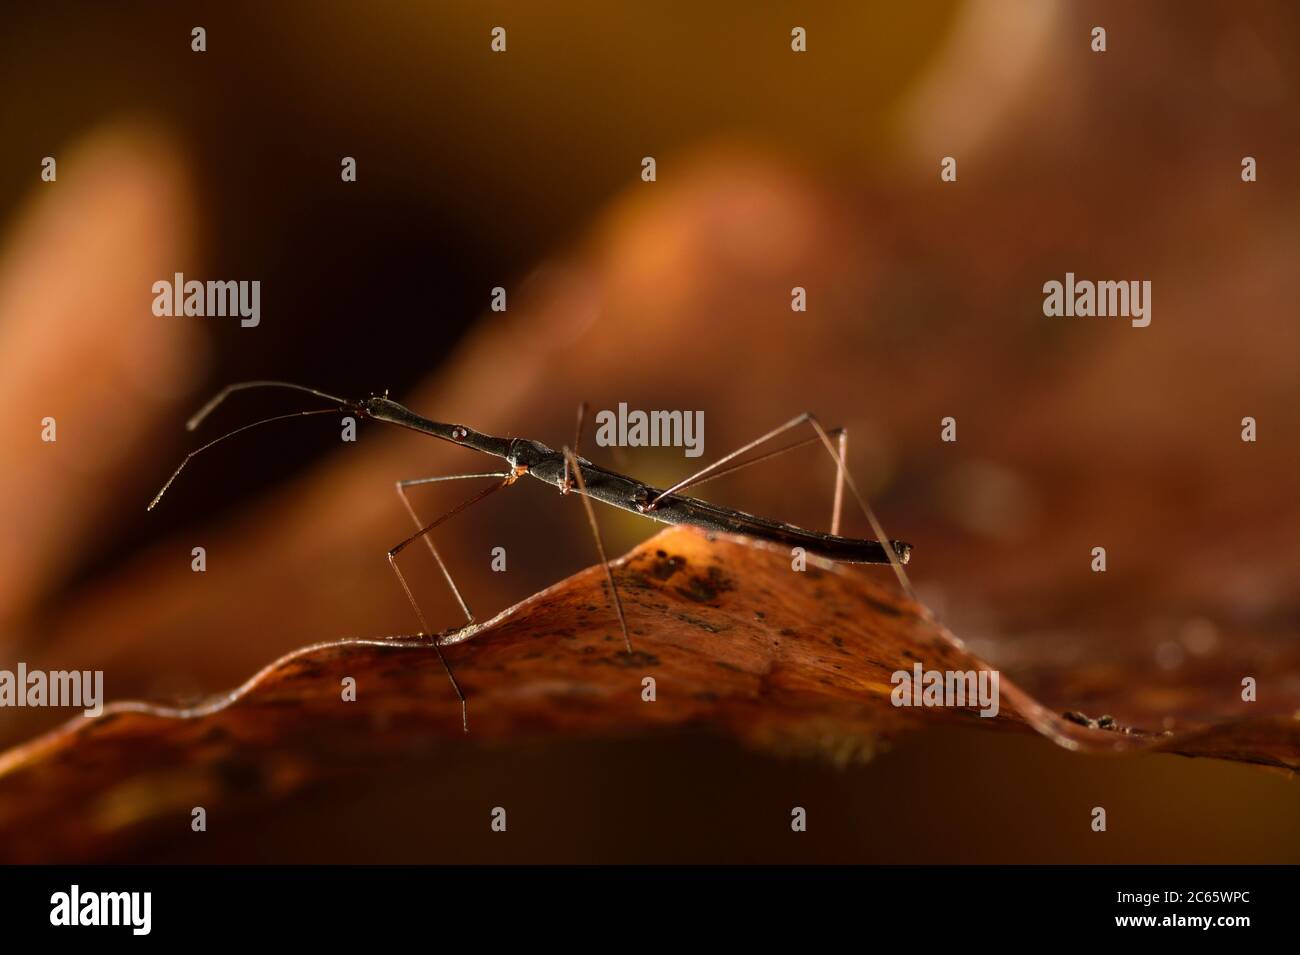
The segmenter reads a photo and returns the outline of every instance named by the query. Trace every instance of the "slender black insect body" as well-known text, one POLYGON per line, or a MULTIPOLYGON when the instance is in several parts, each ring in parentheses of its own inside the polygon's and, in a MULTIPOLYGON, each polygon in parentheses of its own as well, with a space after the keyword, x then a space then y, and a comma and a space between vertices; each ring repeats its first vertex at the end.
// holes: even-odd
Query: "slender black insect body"
POLYGON ((527 476, 558 488, 563 495, 576 491, 586 510, 629 654, 633 650, 623 610, 590 502, 594 500, 662 523, 693 526, 708 531, 741 534, 839 562, 891 565, 906 593, 912 593, 903 565, 910 559, 910 544, 887 539, 876 517, 857 488, 844 463, 847 433, 844 429, 825 430, 810 413, 801 415, 663 491, 594 464, 577 455, 586 408, 580 406, 574 448, 557 451, 539 442, 522 438, 503 438, 485 434, 463 425, 444 423, 425 418, 384 395, 353 401, 303 386, 277 381, 256 381, 232 385, 221 391, 186 423, 192 431, 231 393, 251 388, 276 387, 305 392, 333 403, 332 407, 281 415, 244 425, 189 453, 147 507, 153 509, 193 456, 241 432, 271 422, 312 415, 342 412, 404 427, 503 460, 509 469, 495 472, 412 479, 397 482, 397 490, 418 531, 388 551, 389 563, 448 675, 462 706, 463 725, 468 729, 465 698, 398 565, 395 558, 414 541, 424 539, 470 624, 475 620, 429 534, 434 528, 488 495, 527 476), (683 490, 794 449, 820 442, 838 465, 831 533, 811 531, 682 495, 683 490), (428 524, 421 522, 405 492, 408 487, 435 482, 488 477, 500 480, 428 524), (877 539, 856 539, 838 536, 843 490, 846 483, 869 521, 877 539), (724 465, 767 441, 806 422, 816 431, 816 437, 737 464, 724 465), (838 436, 838 449, 831 441, 831 435, 838 436))
MULTIPOLYGON (((847 538, 808 530, 688 497, 670 496, 653 509, 648 505, 665 493, 635 479, 598 466, 578 456, 588 497, 662 523, 694 526, 704 530, 740 534, 786 546, 804 548, 806 552, 838 562, 878 564, 890 564, 889 556, 879 541, 847 538)), ((426 419, 388 398, 374 397, 353 408, 357 413, 441 438, 470 449, 500 457, 516 471, 565 490, 568 474, 566 454, 529 439, 505 439, 483 434, 461 425, 450 425, 426 419)), ((910 556, 910 545, 899 541, 891 541, 897 559, 905 564, 910 556)))

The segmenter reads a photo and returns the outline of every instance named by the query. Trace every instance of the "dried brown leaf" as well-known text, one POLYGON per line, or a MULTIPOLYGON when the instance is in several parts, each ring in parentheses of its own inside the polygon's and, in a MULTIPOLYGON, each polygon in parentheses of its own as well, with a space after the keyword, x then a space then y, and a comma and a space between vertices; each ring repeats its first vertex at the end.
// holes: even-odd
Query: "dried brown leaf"
MULTIPOLYGON (((590 568, 478 625, 445 637, 447 654, 470 698, 470 743, 555 735, 590 736, 704 727, 768 749, 817 753, 842 762, 869 756, 880 741, 920 722, 960 723, 984 729, 1035 730, 1070 748, 1093 751, 1156 750, 1250 761, 1294 770, 1300 766, 1300 724, 1291 715, 1193 724, 1177 735, 1127 728, 1091 729, 1046 709, 1003 676, 997 717, 979 717, 977 707, 914 709, 891 705, 891 674, 920 660, 926 669, 965 670, 987 668, 922 607, 900 596, 885 577, 859 568, 824 565, 793 573, 787 554, 737 539, 709 537, 687 529, 669 529, 614 564, 637 652, 626 656, 599 567, 590 568), (642 680, 656 680, 656 700, 644 702, 642 680)), ((309 780, 388 759, 418 758, 437 742, 461 738, 459 708, 433 652, 417 639, 346 639, 304 647, 272 663, 236 690, 187 709, 124 701, 0 755, 0 844, 9 860, 97 857, 129 840, 138 825, 170 818, 187 827, 192 806, 234 806, 283 797, 309 780), (347 676, 356 679, 356 702, 344 702, 341 684, 347 676)))

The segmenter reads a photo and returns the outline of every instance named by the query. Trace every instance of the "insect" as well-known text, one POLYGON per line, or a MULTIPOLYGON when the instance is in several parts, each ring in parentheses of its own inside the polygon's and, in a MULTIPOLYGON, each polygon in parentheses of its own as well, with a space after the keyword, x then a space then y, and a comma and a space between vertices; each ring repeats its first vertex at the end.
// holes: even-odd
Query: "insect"
POLYGON ((583 503, 622 632, 626 653, 633 651, 623 608, 590 501, 594 500, 662 523, 688 525, 710 531, 738 534, 792 548, 837 562, 891 565, 907 595, 913 594, 903 566, 910 559, 911 545, 887 538, 876 516, 858 490, 844 463, 847 435, 844 428, 824 429, 812 414, 803 413, 664 490, 594 464, 578 455, 586 408, 579 406, 574 445, 557 451, 533 439, 489 436, 463 425, 443 423, 423 417, 384 394, 352 401, 301 385, 277 381, 251 381, 229 385, 207 402, 185 425, 191 432, 234 392, 258 388, 280 388, 303 392, 331 403, 331 407, 294 412, 262 419, 232 430, 188 453, 146 508, 152 511, 194 456, 244 431, 274 422, 315 415, 344 413, 396 425, 505 461, 505 470, 400 480, 395 487, 418 531, 388 550, 387 559, 420 624, 422 636, 428 635, 461 705, 463 729, 468 732, 467 701, 396 560, 401 551, 423 538, 470 625, 476 621, 432 540, 431 532, 456 514, 525 476, 550 484, 565 495, 575 491, 583 503), (830 533, 809 530, 684 496, 682 491, 800 447, 821 442, 838 466, 830 533), (495 478, 499 480, 427 524, 419 518, 406 493, 412 486, 475 478, 495 478), (838 535, 844 487, 847 485, 870 523, 876 539, 855 539, 838 535), (805 423, 813 427, 816 436, 732 465, 736 458, 805 423))

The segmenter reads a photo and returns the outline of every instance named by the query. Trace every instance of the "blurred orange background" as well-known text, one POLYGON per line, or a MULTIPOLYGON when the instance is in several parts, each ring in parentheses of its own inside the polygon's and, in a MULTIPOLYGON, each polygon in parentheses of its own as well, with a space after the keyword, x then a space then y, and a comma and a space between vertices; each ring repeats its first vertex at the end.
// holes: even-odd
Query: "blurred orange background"
MULTIPOLYGON (((182 422, 218 386, 247 378, 284 378, 355 397, 387 389, 427 416, 559 445, 570 440, 576 406, 704 409, 706 454, 583 447, 589 458, 663 486, 804 410, 850 429, 849 462, 892 536, 912 541, 919 593, 970 646, 1050 704, 1157 730, 1242 714, 1240 677, 1256 673, 1266 688, 1252 714, 1300 708, 1298 460, 1300 345, 1295 325, 1300 11, 1288 4, 978 2, 624 7, 593 14, 578 4, 230 4, 154 9, 67 3, 9 15, 0 39, 0 223, 0 447, 0 664, 105 669, 109 698, 188 699, 230 687, 279 654, 312 641, 416 630, 383 553, 410 532, 393 481, 479 468, 463 451, 370 423, 347 445, 328 416, 265 428, 198 460, 153 514, 143 506, 193 442, 182 422), (1153 324, 1044 318, 1041 285, 1065 274, 1153 281, 1153 324), (262 323, 153 316, 151 283, 173 275, 262 281, 262 323), (1105 544, 1108 574, 1090 573, 1089 550, 1105 544), (1261 422, 1257 444, 1239 440, 1244 415, 1261 422), (940 157, 958 158, 958 181, 940 182, 940 157), (59 420, 56 445, 38 441, 45 415, 59 420), (1259 182, 1241 182, 1241 157, 1258 158, 1259 182), (808 53, 790 52, 791 27, 807 28, 808 53), (958 419, 958 442, 939 441, 942 417, 958 419), (791 287, 808 289, 808 312, 790 311, 791 287), (208 572, 190 573, 193 546, 207 548, 208 572), (39 181, 44 156, 58 158, 58 182, 39 181), (506 313, 487 309, 493 286, 508 290, 506 313), (508 29, 507 53, 488 48, 495 25, 508 29), (641 157, 657 158, 657 182, 641 182, 641 157), (343 156, 357 158, 357 182, 339 180, 343 156), (1108 29, 1105 54, 1089 49, 1094 25, 1108 29), (206 28, 207 52, 190 50, 192 27, 206 28)), ((1300 861, 1300 816, 1289 778, 1250 767, 1156 756, 1111 761, 1070 755, 1041 740, 938 732, 908 739, 870 765, 843 771, 746 752, 716 739, 565 741, 493 752, 457 745, 434 762, 314 789, 293 806, 268 806, 213 850, 144 839, 133 858, 599 861, 1300 861), (439 824, 439 808, 475 804, 506 788, 540 820, 564 813, 590 838, 539 836, 502 849, 439 824), (790 798, 820 806, 835 830, 793 846, 780 825, 790 798), (1099 801, 1120 821, 1104 843, 1086 825, 1099 801)), ((480 619, 595 559, 582 515, 539 488, 522 487, 460 515, 438 542, 480 619), (510 552, 510 574, 491 574, 484 554, 499 544, 510 552)), ((812 448, 703 489, 704 497, 816 528, 827 524, 834 467, 812 448)), ((304 405, 271 392, 232 400, 203 434, 304 405)), ((429 616, 451 627, 457 610, 422 553, 410 570, 429 616)), ((0 711, 0 743, 12 744, 60 721, 57 711, 0 711)), ((601 513, 608 550, 619 554, 655 529, 635 516, 601 513)), ((422 490, 417 505, 429 516, 468 495, 455 487, 422 490)))

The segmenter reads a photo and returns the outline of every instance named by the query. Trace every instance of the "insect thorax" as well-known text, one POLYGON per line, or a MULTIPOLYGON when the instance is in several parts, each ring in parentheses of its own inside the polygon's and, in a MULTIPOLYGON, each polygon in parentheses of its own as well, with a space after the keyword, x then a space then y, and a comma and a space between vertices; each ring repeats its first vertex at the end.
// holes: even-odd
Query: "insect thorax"
POLYGON ((507 460, 512 467, 525 468, 530 470, 555 457, 555 452, 545 445, 528 439, 519 438, 513 440, 508 451, 507 460))

